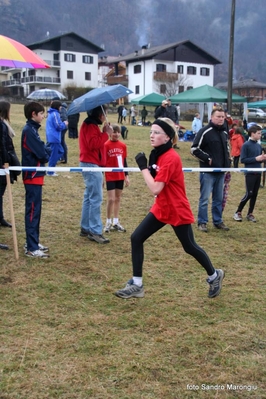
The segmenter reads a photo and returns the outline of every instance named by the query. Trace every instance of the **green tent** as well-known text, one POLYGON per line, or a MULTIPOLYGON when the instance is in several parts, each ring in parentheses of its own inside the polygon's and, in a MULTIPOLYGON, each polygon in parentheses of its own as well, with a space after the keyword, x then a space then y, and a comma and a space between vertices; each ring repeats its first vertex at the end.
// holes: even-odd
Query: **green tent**
POLYGON ((161 105, 162 101, 165 100, 165 96, 158 94, 153 92, 147 95, 144 95, 131 100, 131 103, 141 105, 153 105, 151 106, 161 105))
POLYGON ((263 101, 252 102, 248 103, 248 108, 266 108, 266 100, 261 100, 263 101))
MULTIPOLYGON (((217 88, 208 85, 204 85, 194 89, 188 90, 170 97, 172 103, 180 103, 184 102, 197 103, 201 102, 206 103, 211 103, 215 102, 220 103, 226 103, 227 99, 227 92, 217 88)), ((247 99, 246 98, 236 94, 232 94, 232 102, 239 103, 246 103, 247 99)))

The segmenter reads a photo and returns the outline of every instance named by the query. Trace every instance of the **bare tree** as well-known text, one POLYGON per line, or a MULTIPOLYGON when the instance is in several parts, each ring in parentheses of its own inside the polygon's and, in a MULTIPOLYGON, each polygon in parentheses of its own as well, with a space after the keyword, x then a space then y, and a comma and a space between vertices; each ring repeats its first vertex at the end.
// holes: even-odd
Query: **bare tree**
POLYGON ((191 82, 187 76, 182 75, 178 75, 177 79, 177 74, 173 73, 172 74, 168 73, 163 73, 165 74, 161 74, 156 78, 155 83, 156 92, 157 92, 166 96, 166 97, 170 97, 184 90, 185 87, 189 87, 191 83, 191 82))

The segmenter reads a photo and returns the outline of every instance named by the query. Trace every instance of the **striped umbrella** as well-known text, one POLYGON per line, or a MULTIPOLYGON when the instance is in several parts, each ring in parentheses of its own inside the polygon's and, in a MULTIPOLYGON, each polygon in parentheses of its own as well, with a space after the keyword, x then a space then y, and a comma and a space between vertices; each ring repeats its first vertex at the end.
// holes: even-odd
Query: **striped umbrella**
POLYGON ((36 90, 31 93, 27 96, 27 99, 39 101, 40 100, 46 101, 57 100, 63 100, 67 98, 63 95, 63 94, 56 90, 52 89, 48 89, 46 88, 47 89, 42 89, 36 90))
POLYGON ((0 35, 0 66, 8 67, 13 68, 23 68, 42 69, 49 68, 51 67, 36 54, 32 51, 22 44, 6 36, 0 35))

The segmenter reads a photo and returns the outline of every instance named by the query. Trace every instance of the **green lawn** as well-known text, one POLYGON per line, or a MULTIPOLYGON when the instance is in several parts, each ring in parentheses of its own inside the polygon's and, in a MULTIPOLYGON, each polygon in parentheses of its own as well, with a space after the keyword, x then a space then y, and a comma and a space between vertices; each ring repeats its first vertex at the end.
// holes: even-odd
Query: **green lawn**
MULTIPOLYGON (((19 247, 19 260, 15 261, 11 229, 0 228, 0 241, 11 246, 9 251, 0 250, 0 301, 0 399, 42 399, 46 398, 75 399, 115 399, 266 398, 266 376, 265 293, 266 283, 264 227, 266 188, 260 190, 255 212, 258 223, 235 222, 232 217, 238 203, 244 193, 244 177, 242 173, 233 173, 228 200, 224 213, 224 221, 230 228, 229 232, 218 231, 209 224, 209 233, 199 232, 194 224, 195 239, 208 253, 216 268, 223 268, 226 273, 222 294, 211 301, 207 296, 208 289, 204 270, 195 263, 194 259, 185 254, 169 225, 150 238, 145 245, 144 279, 145 295, 144 299, 121 300, 112 293, 122 287, 131 275, 130 234, 147 213, 153 200, 146 187, 140 173, 130 173, 131 185, 124 190, 120 215, 121 222, 127 229, 126 233, 110 233, 110 244, 102 246, 79 236, 79 225, 84 186, 81 173, 60 172, 58 178, 45 178, 41 227, 41 243, 50 246, 50 259, 27 259, 22 251, 25 242, 24 221, 24 189, 21 178, 12 188, 16 225, 19 247)), ((128 145, 128 166, 136 167, 134 157, 139 151, 150 152, 148 127, 129 126, 128 145)), ((196 217, 199 193, 198 173, 186 173, 185 177, 188 197, 196 217)), ((14 141, 18 154, 20 154, 20 133, 25 122, 22 106, 12 104, 11 123, 17 134, 14 141)), ((180 142, 178 151, 185 167, 197 167, 198 163, 189 153, 190 143, 180 142)), ((69 150, 69 166, 78 166, 78 140, 67 139, 69 150)), ((4 206, 6 219, 10 220, 8 198, 5 193, 4 206)), ((101 216, 105 222, 106 190, 101 216)), ((116 114, 109 116, 110 122, 116 122, 116 114)), ((45 138, 44 123, 40 135, 45 138)), ((180 122, 189 129, 191 124, 180 122)))

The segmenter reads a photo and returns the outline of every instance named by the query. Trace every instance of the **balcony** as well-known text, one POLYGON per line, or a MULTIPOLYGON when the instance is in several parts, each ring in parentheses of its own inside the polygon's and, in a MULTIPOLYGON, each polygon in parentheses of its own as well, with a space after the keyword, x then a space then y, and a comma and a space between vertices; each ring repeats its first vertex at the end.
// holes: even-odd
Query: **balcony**
POLYGON ((50 67, 59 68, 60 68, 61 65, 59 60, 52 60, 54 61, 48 60, 44 60, 50 67))
POLYGON ((111 76, 107 76, 106 81, 107 79, 107 84, 110 85, 121 84, 127 87, 128 83, 128 75, 115 75, 111 76))
POLYGON ((4 81, 1 82, 2 86, 4 87, 21 86, 26 84, 37 83, 45 83, 53 85, 60 85, 61 81, 61 79, 57 77, 49 77, 33 76, 29 76, 31 77, 26 77, 19 79, 12 79, 4 81))
POLYGON ((9 87, 22 86, 21 81, 21 79, 9 79, 11 80, 2 81, 1 83, 2 87, 9 87))
POLYGON ((44 83, 55 84, 57 85, 61 83, 61 79, 57 77, 52 77, 32 76, 28 76, 30 77, 25 77, 21 79, 21 83, 25 84, 32 83, 44 83))
POLYGON ((155 81, 166 82, 170 82, 177 81, 178 79, 178 73, 162 72, 157 72, 157 71, 153 73, 153 78, 155 81))

